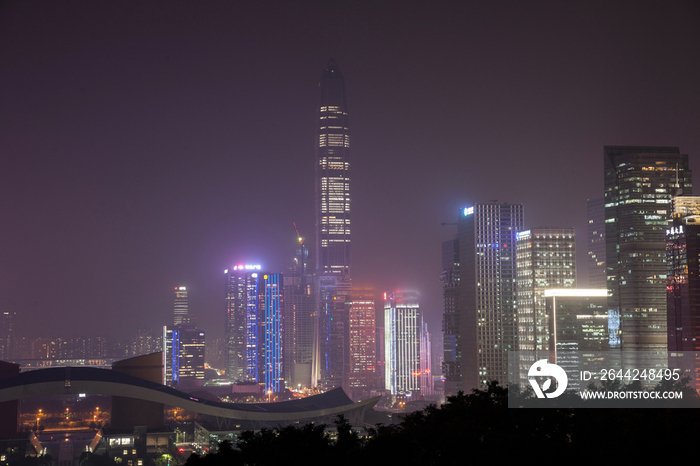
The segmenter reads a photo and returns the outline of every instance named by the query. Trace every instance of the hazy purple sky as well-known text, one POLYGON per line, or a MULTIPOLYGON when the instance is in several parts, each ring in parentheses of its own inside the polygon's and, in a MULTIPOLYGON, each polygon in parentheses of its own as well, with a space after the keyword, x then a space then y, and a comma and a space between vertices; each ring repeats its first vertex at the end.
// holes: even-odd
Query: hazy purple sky
POLYGON ((602 196, 603 145, 673 145, 690 155, 696 180, 700 178, 700 4, 696 1, 654 2, 633 1, 329 2, 4 1, 0 6, 0 309, 18 312, 20 332, 35 335, 109 334, 122 337, 138 326, 157 327, 172 321, 173 287, 182 284, 190 289, 190 308, 210 336, 221 336, 224 319, 223 270, 237 261, 261 263, 269 270, 284 271, 295 247, 294 221, 310 242, 314 231, 313 160, 318 81, 330 56, 336 59, 345 78, 350 109, 354 280, 383 290, 417 288, 434 333, 440 333, 441 296, 440 271, 441 242, 451 238, 455 228, 439 224, 456 221, 459 206, 492 199, 525 204, 525 226, 577 227, 579 275, 586 275, 586 198, 602 196))

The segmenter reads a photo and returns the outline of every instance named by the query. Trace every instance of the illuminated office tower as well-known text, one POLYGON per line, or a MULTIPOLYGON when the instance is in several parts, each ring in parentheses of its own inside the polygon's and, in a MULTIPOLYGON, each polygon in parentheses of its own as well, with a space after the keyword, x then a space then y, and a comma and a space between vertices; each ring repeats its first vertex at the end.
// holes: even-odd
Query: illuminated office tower
POLYGON ((623 357, 623 368, 641 369, 666 366, 666 356, 654 356, 650 352, 662 352, 667 349, 666 230, 671 227, 671 197, 677 194, 690 195, 692 189, 688 155, 680 153, 677 147, 642 147, 604 146, 605 223, 607 286, 609 293, 608 306, 611 319, 620 318, 620 345, 623 357))
POLYGON ((397 292, 385 293, 384 307, 385 323, 385 352, 386 356, 385 379, 385 388, 389 390, 392 395, 407 396, 409 397, 420 393, 421 385, 421 346, 422 318, 419 307, 418 298, 418 293, 414 291, 397 292))
POLYGON ((189 323, 188 304, 188 295, 186 287, 175 287, 174 294, 175 292, 174 307, 174 325, 179 325, 183 323, 189 323))
POLYGON ((531 364, 549 355, 549 319, 546 312, 545 289, 576 288, 576 270, 575 233, 573 228, 539 228, 517 232, 517 309, 518 331, 518 351, 527 352, 534 358, 526 367, 525 375, 531 364))
POLYGON ((318 114, 318 132, 316 166, 316 220, 317 274, 322 275, 329 275, 345 277, 350 275, 351 257, 350 250, 350 212, 349 133, 348 112, 343 78, 335 61, 331 58, 320 80, 320 102, 318 114))
POLYGON ((516 292, 516 233, 523 229, 523 204, 503 204, 489 203, 473 205, 461 211, 458 222, 460 276, 459 289, 459 332, 456 339, 457 364, 462 370, 462 385, 460 389, 467 392, 474 388, 484 388, 489 381, 494 380, 505 383, 508 379, 508 352, 517 349, 516 292))
POLYGON ((248 349, 249 343, 252 351, 256 347, 257 333, 251 330, 256 328, 258 294, 257 293, 261 265, 237 265, 225 270, 226 280, 226 325, 225 329, 227 370, 228 377, 237 381, 254 381, 254 378, 249 377, 248 357, 251 353, 248 349))
POLYGON ((172 387, 187 386, 202 386, 204 381, 205 345, 205 332, 188 324, 173 326, 164 326, 163 333, 164 384, 172 387))
MULTIPOLYGON (((255 381, 264 384, 266 393, 281 393, 285 387, 285 383, 283 375, 283 311, 284 307, 283 288, 283 275, 278 273, 262 273, 258 281, 258 312, 256 324, 257 328, 257 353, 253 355, 254 361, 248 361, 249 366, 256 365, 255 381)), ((248 376, 252 378, 252 373, 248 376)))
POLYGON ((605 260, 605 202, 603 197, 587 200, 588 222, 587 230, 588 234, 588 266, 589 288, 598 289, 606 288, 607 284, 607 280, 605 260))
POLYGON ((549 354, 545 357, 554 356, 553 362, 563 368, 569 376, 569 388, 577 391, 582 388, 579 374, 581 370, 600 374, 601 369, 609 369, 619 367, 619 351, 610 352, 611 337, 618 333, 617 322, 609 319, 607 308, 607 292, 606 288, 592 289, 583 289, 567 288, 559 289, 551 288, 544 291, 544 298, 550 329, 549 354))
POLYGON ((289 384, 290 388, 311 387, 312 365, 314 351, 315 321, 314 278, 312 268, 309 263, 309 250, 300 237, 300 243, 291 266, 284 276, 284 305, 285 309, 284 328, 284 378, 289 384))
POLYGON ((328 388, 340 386, 347 368, 347 359, 343 357, 347 352, 347 343, 345 339, 347 317, 343 301, 351 288, 350 274, 351 258, 349 133, 348 112, 343 78, 335 61, 331 59, 323 73, 319 85, 320 95, 317 119, 316 162, 315 166, 316 258, 318 325, 315 365, 313 372, 313 382, 328 388))
POLYGON ((353 289, 346 302, 348 317, 348 333, 347 337, 349 350, 348 381, 345 385, 351 390, 373 388, 376 384, 376 340, 375 291, 370 289, 353 289))
POLYGON ((443 338, 443 360, 442 369, 445 380, 445 395, 456 395, 461 385, 461 371, 457 364, 461 360, 457 355, 456 339, 459 332, 459 240, 456 238, 442 243, 442 264, 443 272, 440 278, 443 284, 443 318, 442 322, 443 338))
POLYGON ((276 393, 284 389, 284 380, 282 371, 283 325, 283 274, 263 272, 260 265, 237 265, 225 271, 227 287, 227 314, 226 331, 228 367, 229 378, 239 381, 249 381, 265 384, 265 390, 276 393))

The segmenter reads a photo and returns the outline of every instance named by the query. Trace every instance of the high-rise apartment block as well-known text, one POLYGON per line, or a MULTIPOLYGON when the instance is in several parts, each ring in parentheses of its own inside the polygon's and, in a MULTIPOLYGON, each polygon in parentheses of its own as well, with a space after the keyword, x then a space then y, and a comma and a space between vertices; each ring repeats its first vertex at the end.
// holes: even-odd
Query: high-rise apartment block
POLYGON ((146 355, 152 353, 162 351, 162 341, 159 335, 151 329, 142 328, 137 331, 137 335, 134 344, 134 355, 146 355))
POLYGON ((517 348, 516 291, 517 267, 516 233, 523 229, 523 204, 499 204, 495 203, 477 204, 463 209, 458 219, 459 253, 459 331, 456 337, 457 370, 463 375, 460 390, 468 391, 474 388, 484 387, 490 380, 507 381, 508 358, 507 353, 517 348))
POLYGON ((598 198, 589 199, 587 203, 588 221, 587 229, 588 237, 588 266, 589 288, 596 289, 606 288, 607 284, 607 279, 605 257, 605 201, 603 197, 598 198))
POLYGON ((622 368, 646 368, 666 365, 666 359, 652 355, 666 350, 668 341, 667 320, 667 302, 666 230, 671 227, 671 198, 675 195, 690 195, 692 190, 690 169, 687 154, 681 154, 677 147, 648 147, 604 146, 606 259, 609 318, 620 320, 620 345, 623 357, 622 368))
POLYGON ((313 371, 313 384, 318 380, 319 384, 328 388, 339 386, 343 383, 347 360, 344 356, 347 352, 345 299, 351 288, 350 272, 351 260, 349 129, 347 104, 343 78, 336 62, 331 58, 322 76, 319 85, 320 95, 317 119, 316 161, 315 168, 316 226, 316 259, 318 322, 318 337, 316 364, 313 371))
POLYGON ((384 304, 386 369, 385 367, 385 388, 389 390, 392 395, 409 396, 420 394, 421 384, 421 334, 423 330, 423 323, 418 301, 418 293, 414 291, 385 293, 384 304))
POLYGON ((260 265, 237 265, 225 271, 226 277, 226 298, 227 310, 226 331, 229 378, 239 381, 250 381, 264 384, 266 391, 277 393, 284 389, 283 363, 283 324, 284 308, 283 275, 278 273, 263 272, 260 265))
POLYGON ((174 291, 175 295, 174 304, 174 325, 179 325, 185 323, 189 323, 189 314, 188 295, 186 287, 181 286, 179 287, 175 287, 174 291))

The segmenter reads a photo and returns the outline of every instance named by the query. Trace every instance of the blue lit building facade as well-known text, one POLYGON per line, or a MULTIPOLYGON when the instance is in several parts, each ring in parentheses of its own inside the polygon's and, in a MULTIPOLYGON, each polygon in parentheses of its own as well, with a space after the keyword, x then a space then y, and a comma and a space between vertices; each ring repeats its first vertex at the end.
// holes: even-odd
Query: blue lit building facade
POLYGON ((259 272, 261 268, 259 265, 237 265, 225 271, 226 281, 226 319, 225 334, 227 349, 227 374, 229 378, 239 382, 256 380, 255 375, 258 367, 251 367, 247 362, 255 352, 257 337, 257 332, 250 332, 251 328, 256 328, 258 294, 257 293, 259 272))
POLYGON ((163 331, 163 337, 164 377, 163 384, 173 387, 203 385, 204 379, 205 347, 205 332, 189 324, 172 326, 164 326, 163 331))
POLYGON ((255 323, 257 332, 257 352, 249 363, 249 366, 256 365, 256 382, 264 383, 266 393, 280 393, 285 387, 283 372, 283 289, 283 276, 279 273, 267 273, 259 275, 258 286, 258 309, 257 318, 255 323))
POLYGON ((260 265, 237 265, 225 271, 227 293, 226 297, 227 309, 226 331, 228 370, 229 377, 237 381, 264 383, 266 391, 276 393, 284 389, 283 364, 283 319, 284 307, 282 274, 262 272, 260 265))

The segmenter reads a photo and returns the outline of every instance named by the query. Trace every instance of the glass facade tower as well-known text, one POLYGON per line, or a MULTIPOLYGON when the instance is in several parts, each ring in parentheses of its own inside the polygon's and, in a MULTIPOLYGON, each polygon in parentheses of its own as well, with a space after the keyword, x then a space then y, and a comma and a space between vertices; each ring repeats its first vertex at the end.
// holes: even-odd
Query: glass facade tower
POLYGON ((456 341, 459 329, 459 240, 456 238, 442 243, 442 266, 443 272, 440 278, 443 284, 443 298, 444 302, 442 326, 443 334, 443 359, 442 370, 445 377, 445 395, 456 395, 461 384, 461 371, 457 366, 457 362, 462 360, 456 353, 456 341))
POLYGON ((319 275, 349 276, 351 263, 350 214, 349 127, 347 105, 343 78, 335 61, 331 58, 320 80, 320 104, 318 114, 318 131, 316 165, 316 270, 319 275))
POLYGON ((320 95, 317 119, 317 133, 315 171, 316 223, 316 264, 318 308, 317 320, 318 328, 312 384, 319 384, 327 388, 341 386, 346 377, 349 353, 346 338, 347 313, 344 304, 345 298, 351 289, 350 271, 351 267, 349 129, 347 104, 343 78, 336 62, 331 58, 322 76, 319 85, 320 95))
POLYGON ((227 287, 227 314, 226 329, 227 351, 227 373, 233 380, 264 383, 266 391, 277 393, 284 389, 283 358, 284 279, 282 274, 261 272, 261 265, 239 265, 225 271, 227 287))
POLYGON ((588 220, 588 266, 589 288, 601 289, 607 286, 607 280, 605 260, 605 203, 604 198, 589 199, 587 202, 588 220))
POLYGON ((501 382, 509 380, 507 352, 517 349, 516 292, 516 233, 523 229, 523 204, 475 204, 460 213, 458 224, 459 248, 459 331, 456 337, 456 348, 457 368, 461 371, 462 383, 460 389, 466 392, 474 388, 484 388, 489 381, 494 380, 501 382))
POLYGON ((666 365, 666 356, 653 357, 652 352, 665 352, 667 348, 666 257, 666 230, 671 227, 671 200, 674 195, 690 195, 692 190, 688 156, 680 153, 678 147, 646 147, 604 146, 606 268, 607 272, 608 306, 611 319, 620 318, 620 345, 623 357, 623 368, 646 368, 666 365))
POLYGON ((255 381, 256 365, 250 366, 247 363, 255 353, 257 334, 255 330, 255 321, 257 317, 257 291, 260 265, 239 265, 226 270, 226 325, 225 329, 227 370, 228 377, 236 381, 255 381))
POLYGON ((285 317, 284 322, 284 372, 286 381, 291 382, 290 387, 311 387, 311 381, 314 341, 314 322, 315 312, 313 270, 309 263, 309 250, 300 237, 300 247, 296 249, 295 257, 284 278, 285 317))

